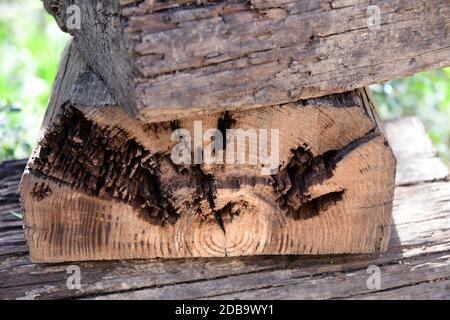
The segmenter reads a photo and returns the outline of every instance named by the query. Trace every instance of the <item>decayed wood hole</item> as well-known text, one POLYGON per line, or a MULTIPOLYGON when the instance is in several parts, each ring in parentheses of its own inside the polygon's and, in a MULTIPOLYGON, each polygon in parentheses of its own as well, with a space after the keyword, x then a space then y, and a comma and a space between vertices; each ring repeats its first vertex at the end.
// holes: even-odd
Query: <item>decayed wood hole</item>
POLYGON ((51 188, 43 183, 40 184, 36 183, 31 191, 31 196, 38 201, 41 201, 47 197, 52 195, 52 191, 53 192, 51 188))
POLYGON ((102 128, 91 121, 87 120, 81 112, 71 107, 61 118, 58 124, 46 135, 41 143, 40 155, 29 169, 34 173, 46 175, 80 189, 90 195, 106 198, 113 198, 124 202, 139 210, 152 223, 162 224, 176 221, 178 213, 161 192, 159 177, 159 164, 161 160, 158 155, 152 155, 133 139, 129 139, 124 131, 118 128, 102 128))

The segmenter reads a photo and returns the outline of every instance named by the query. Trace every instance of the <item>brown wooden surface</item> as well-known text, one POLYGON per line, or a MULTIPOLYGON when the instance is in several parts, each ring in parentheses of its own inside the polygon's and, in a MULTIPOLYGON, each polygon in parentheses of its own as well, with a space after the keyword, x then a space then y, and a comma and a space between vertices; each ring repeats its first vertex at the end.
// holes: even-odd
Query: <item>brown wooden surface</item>
MULTIPOLYGON (((276 254, 330 254, 384 252, 388 246, 395 184, 395 160, 384 134, 368 89, 360 89, 284 105, 181 119, 175 123, 159 123, 151 125, 131 119, 114 101, 102 81, 88 69, 72 43, 64 54, 42 129, 41 138, 30 159, 20 187, 30 254, 34 262, 59 262, 93 260, 242 256, 276 254), (179 142, 171 139, 175 127, 194 132, 194 121, 201 121, 203 128, 221 128, 224 133, 230 129, 242 131, 277 128, 279 135, 278 161, 271 167, 277 171, 269 175, 262 175, 263 163, 241 163, 237 165, 177 164, 172 161, 171 153, 179 142)), ((229 139, 225 147, 226 161, 247 153, 245 145, 229 139)))
POLYGON ((156 122, 211 112, 275 105, 360 88, 373 83, 413 74, 422 70, 450 65, 450 38, 448 34, 450 26, 450 0, 264 0, 210 0, 198 2, 184 0, 162 1, 123 0, 105 1, 61 0, 45 0, 46 7, 57 19, 59 25, 74 35, 78 47, 88 62, 106 82, 120 103, 131 114, 149 122, 156 122), (67 21, 72 15, 66 8, 76 3, 81 9, 81 29, 68 29, 67 21), (371 4, 380 8, 380 28, 368 28, 368 8, 371 4))
POLYGON ((386 131, 398 159, 398 175, 394 206, 394 220, 389 250, 380 255, 300 256, 269 256, 234 258, 123 261, 107 262, 87 262, 75 264, 81 268, 81 290, 69 290, 66 286, 69 275, 66 270, 70 264, 37 265, 30 262, 21 223, 10 212, 20 212, 17 188, 26 161, 5 162, 0 167, 0 299, 50 299, 54 298, 117 299, 135 298, 142 299, 244 298, 266 299, 367 299, 372 298, 429 299, 433 298, 450 299, 450 186, 447 168, 438 158, 420 122, 415 118, 405 118, 386 124, 386 131), (381 267, 381 288, 373 290, 367 288, 367 268, 370 264, 381 267))

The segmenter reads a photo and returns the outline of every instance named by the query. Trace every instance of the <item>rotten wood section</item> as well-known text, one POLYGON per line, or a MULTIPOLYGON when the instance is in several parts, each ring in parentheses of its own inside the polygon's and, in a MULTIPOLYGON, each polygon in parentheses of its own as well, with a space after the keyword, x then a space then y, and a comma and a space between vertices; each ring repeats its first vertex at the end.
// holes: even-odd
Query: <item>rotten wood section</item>
POLYGON ((422 125, 417 118, 404 118, 385 124, 386 131, 398 161, 398 170, 397 186, 395 194, 392 233, 388 252, 376 255, 304 256, 270 256, 180 259, 166 259, 102 262, 82 262, 74 264, 80 267, 82 279, 80 291, 67 289, 68 267, 74 263, 45 265, 32 263, 26 248, 22 223, 10 213, 20 211, 17 189, 26 161, 6 162, 0 165, 0 299, 45 299, 68 298, 99 299, 210 299, 214 298, 295 299, 450 299, 450 185, 445 167, 434 151, 422 125), (381 268, 381 289, 372 289, 367 288, 367 267, 375 264, 381 268))
MULTIPOLYGON (((47 115, 39 143, 29 162, 21 184, 21 196, 25 211, 25 228, 32 259, 37 262, 51 262, 166 257, 205 257, 280 254, 316 254, 369 253, 386 251, 389 239, 395 175, 395 159, 383 133, 368 92, 364 89, 286 104, 237 112, 233 111, 150 124, 132 119, 115 102, 103 83, 83 62, 75 46, 69 45, 61 65, 47 115), (205 159, 200 163, 181 164, 173 161, 173 152, 181 144, 172 138, 174 130, 182 129, 192 134, 192 141, 196 139, 196 123, 203 127, 200 133, 200 153, 205 159), (202 133, 215 127, 223 136, 214 141, 214 147, 208 152, 211 140, 202 133), (212 164, 205 161, 212 153, 223 158, 212 164), (247 143, 246 135, 251 138, 251 131, 258 142, 247 143), (262 138, 266 139, 267 150, 261 154, 264 144, 262 138), (258 153, 249 152, 253 147, 259 149, 258 153), (229 140, 228 134, 232 129, 234 133, 229 140)), ((197 149, 197 145, 187 152, 193 162, 197 149)))
POLYGON ((62 29, 74 35, 77 45, 89 63, 103 79, 129 114, 149 122, 175 119, 198 114, 274 105, 361 88, 369 84, 406 76, 424 70, 450 65, 450 0, 301 0, 249 0, 213 1, 185 1, 100 0, 94 1, 70 0, 44 0, 47 10, 54 15, 62 29), (81 29, 75 28, 74 9, 66 10, 75 3, 81 10, 81 29), (380 15, 380 26, 371 27, 375 11, 368 6, 378 6, 380 15))

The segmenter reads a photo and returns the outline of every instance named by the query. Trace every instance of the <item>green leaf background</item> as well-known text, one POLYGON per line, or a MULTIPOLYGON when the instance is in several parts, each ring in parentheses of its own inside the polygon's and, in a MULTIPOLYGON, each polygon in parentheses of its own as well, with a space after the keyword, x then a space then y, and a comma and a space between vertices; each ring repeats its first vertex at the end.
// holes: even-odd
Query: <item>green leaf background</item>
POLYGON ((52 17, 45 13, 41 1, 35 0, 24 0, 14 1, 0 0, 0 161, 4 160, 25 158, 29 156, 32 147, 36 142, 50 91, 56 72, 61 53, 69 37, 58 29, 52 17))

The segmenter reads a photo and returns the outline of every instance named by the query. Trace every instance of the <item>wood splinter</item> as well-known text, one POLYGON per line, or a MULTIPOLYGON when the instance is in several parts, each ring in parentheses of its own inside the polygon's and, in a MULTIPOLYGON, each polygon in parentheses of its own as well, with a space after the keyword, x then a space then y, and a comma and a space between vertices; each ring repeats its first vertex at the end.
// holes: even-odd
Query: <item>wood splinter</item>
MULTIPOLYGON (((241 111, 227 111, 164 122, 150 123, 131 118, 115 100, 103 82, 88 68, 72 43, 64 55, 44 122, 39 143, 31 157, 21 183, 20 192, 25 212, 26 237, 33 261, 44 262, 165 257, 199 257, 277 254, 309 254, 372 253, 387 250, 389 236, 396 162, 378 121, 367 89, 358 89, 350 92, 273 106, 241 111), (221 131, 258 128, 279 130, 279 165, 272 175, 261 175, 263 164, 175 164, 170 155, 179 142, 172 139, 173 132, 181 128, 193 133, 195 121, 200 121, 205 129, 216 128, 221 131)), ((248 144, 241 148, 224 140, 225 155, 234 157, 250 148, 248 144)))

